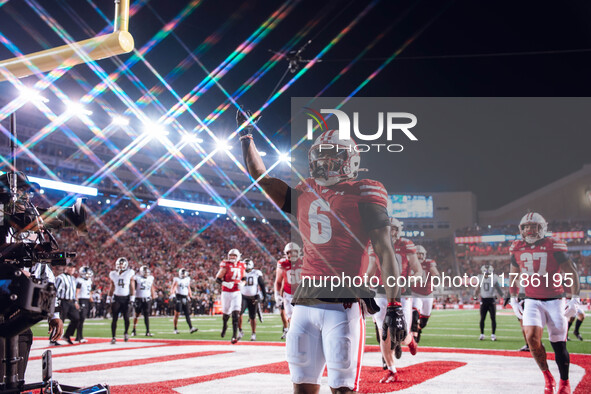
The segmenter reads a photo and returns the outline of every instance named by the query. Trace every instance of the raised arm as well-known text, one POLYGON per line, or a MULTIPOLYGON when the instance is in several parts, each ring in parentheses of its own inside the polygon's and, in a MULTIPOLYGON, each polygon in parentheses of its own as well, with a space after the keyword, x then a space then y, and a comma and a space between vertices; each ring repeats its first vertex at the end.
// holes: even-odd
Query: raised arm
MULTIPOLYGON (((258 182, 261 187, 278 206, 282 207, 285 205, 289 188, 285 182, 279 179, 270 177, 266 172, 266 168, 259 153, 256 148, 251 132, 254 126, 248 122, 242 130, 240 139, 241 143, 243 156, 246 168, 250 175, 258 182)), ((249 111, 244 112, 239 108, 236 117, 237 123, 239 127, 246 123, 251 115, 249 111)))

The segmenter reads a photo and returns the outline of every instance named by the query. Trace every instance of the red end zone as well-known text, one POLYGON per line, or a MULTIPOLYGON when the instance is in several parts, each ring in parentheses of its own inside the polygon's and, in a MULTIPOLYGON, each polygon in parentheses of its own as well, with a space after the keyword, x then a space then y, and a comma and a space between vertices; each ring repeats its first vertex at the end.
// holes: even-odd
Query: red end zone
MULTIPOLYGON (((113 393, 168 393, 207 392, 213 383, 222 392, 230 391, 241 392, 233 383, 246 379, 261 384, 266 379, 277 383, 274 392, 290 392, 289 369, 283 353, 283 343, 245 342, 232 346, 226 341, 180 340, 141 340, 133 339, 117 348, 110 347, 108 339, 96 339, 90 342, 95 347, 90 349, 88 345, 55 348, 54 378, 65 384, 81 384, 105 383, 110 384, 113 393), (129 384, 125 374, 145 374, 145 379, 129 384), (215 360, 221 363, 218 369, 215 360)), ((502 382, 515 381, 518 385, 525 380, 541 380, 541 375, 529 352, 444 348, 419 348, 419 355, 432 360, 415 359, 405 352, 401 360, 409 364, 398 367, 399 380, 395 383, 383 384, 378 383, 384 372, 377 364, 379 347, 366 345, 359 392, 364 393, 387 393, 411 388, 418 392, 428 392, 435 383, 447 386, 454 386, 454 375, 462 374, 463 379, 475 379, 469 368, 485 371, 492 364, 504 365, 507 360, 528 359, 520 371, 510 367, 497 378, 502 382), (508 357, 508 359, 496 361, 496 357, 508 357), (523 375, 524 370, 531 374, 529 378, 523 375)), ((591 355, 571 354, 571 365, 584 369, 574 393, 591 393, 591 355)), ((27 373, 27 381, 39 380, 36 376, 30 377, 30 370, 41 370, 39 356, 32 354, 30 367, 27 373)), ((554 355, 548 352, 548 359, 553 361, 554 355)), ((41 352, 44 348, 36 348, 35 352, 41 352)), ((525 388, 515 387, 517 392, 525 388)), ((259 392, 273 392, 268 389, 259 392)), ((256 391, 256 385, 250 388, 256 391)))

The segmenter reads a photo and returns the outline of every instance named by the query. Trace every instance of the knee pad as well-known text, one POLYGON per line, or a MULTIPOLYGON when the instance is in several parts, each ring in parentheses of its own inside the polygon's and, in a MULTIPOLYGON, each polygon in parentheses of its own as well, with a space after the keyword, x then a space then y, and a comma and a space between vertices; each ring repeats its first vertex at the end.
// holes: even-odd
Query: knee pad
POLYGON ((414 309, 413 308, 412 315, 411 332, 417 332, 419 327, 419 323, 418 325, 419 319, 419 314, 418 310, 414 309))

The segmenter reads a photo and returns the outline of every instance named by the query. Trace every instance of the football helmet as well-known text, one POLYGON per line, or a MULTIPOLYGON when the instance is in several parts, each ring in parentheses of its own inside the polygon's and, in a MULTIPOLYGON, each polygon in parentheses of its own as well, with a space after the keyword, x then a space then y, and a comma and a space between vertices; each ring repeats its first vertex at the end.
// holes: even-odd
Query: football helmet
POLYGON ((254 264, 253 260, 249 259, 248 259, 244 261, 246 266, 246 271, 249 272, 253 270, 254 268, 254 264))
POLYGON ((228 259, 229 261, 234 263, 240 260, 241 254, 238 249, 231 249, 228 253, 228 259), (230 257, 232 256, 237 256, 235 257, 230 257))
POLYGON ((129 263, 127 259, 125 257, 121 257, 117 259, 115 263, 115 269, 120 271, 124 271, 125 270, 129 267, 129 263))
POLYGON ((151 273, 151 271, 148 266, 145 265, 140 267, 139 272, 140 276, 147 278, 151 273))
POLYGON ((390 220, 391 234, 393 239, 398 240, 401 236, 401 235, 403 228, 403 223, 399 220, 393 217, 390 217, 389 220, 390 220))
POLYGON ((486 264, 482 266, 481 269, 482 274, 486 276, 491 275, 494 273, 494 269, 492 265, 488 264, 486 264))
POLYGON ((297 261, 300 257, 301 250, 299 246, 295 243, 294 242, 290 242, 285 245, 284 250, 284 254, 287 259, 293 262, 297 261))
POLYGON ((522 239, 527 243, 532 244, 536 242, 545 237, 545 234, 547 230, 547 223, 543 216, 538 213, 534 212, 530 212, 523 216, 519 224, 519 228, 522 239), (535 230, 530 230, 526 232, 525 225, 532 224, 537 225, 535 230))
POLYGON ((92 278, 93 274, 93 272, 91 268, 87 266, 84 266, 80 268, 79 271, 80 276, 84 279, 88 279, 92 278))
POLYGON ((425 261, 427 253, 426 249, 421 245, 417 245, 416 248, 417 252, 416 252, 419 262, 421 262, 425 261))
POLYGON ((357 145, 353 139, 344 140, 340 139, 338 130, 327 130, 316 139, 309 151, 308 156, 311 176, 315 179, 316 183, 322 186, 330 186, 340 182, 355 179, 358 175, 360 163, 360 154, 356 149, 357 145))
POLYGON ((178 270, 179 276, 179 278, 183 279, 189 276, 189 273, 187 269, 186 268, 182 268, 178 270))

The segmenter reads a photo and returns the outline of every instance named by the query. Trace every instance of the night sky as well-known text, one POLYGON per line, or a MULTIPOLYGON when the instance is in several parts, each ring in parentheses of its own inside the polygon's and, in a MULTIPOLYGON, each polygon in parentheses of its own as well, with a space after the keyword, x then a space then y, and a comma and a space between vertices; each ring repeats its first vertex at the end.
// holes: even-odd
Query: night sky
MULTIPOLYGON (((124 74, 117 82, 134 102, 142 96, 141 87, 161 89, 163 85, 149 68, 155 69, 181 98, 202 81, 206 74, 202 67, 210 71, 217 67, 268 18, 284 4, 281 17, 251 50, 217 82, 231 95, 274 55, 267 50, 298 50, 306 40, 313 40, 302 55, 311 59, 329 46, 320 63, 315 64, 264 110, 260 126, 279 148, 289 148, 290 97, 348 96, 398 50, 404 46, 404 50, 355 94, 367 97, 588 97, 591 90, 591 3, 587 1, 554 2, 546 1, 373 1, 244 1, 214 0, 194 1, 194 7, 184 8, 192 2, 184 0, 143 0, 132 2, 137 9, 129 24, 138 50, 185 9, 189 10, 172 30, 144 54, 148 64, 139 61, 129 69, 141 82, 140 87, 124 74), (364 53, 335 83, 330 83, 359 53, 364 53), (186 67, 174 70, 187 57, 186 67), (357 18, 350 30, 345 29, 357 18)), ((517 135, 513 129, 500 127, 494 135, 475 134, 469 139, 451 135, 429 135, 403 158, 393 185, 385 185, 400 192, 473 191, 478 196, 479 209, 495 208, 579 169, 590 162, 591 132, 575 128, 517 135)), ((106 29, 113 12, 113 2, 109 0, 0 0, 0 33, 25 53, 63 44, 63 40, 37 14, 41 7, 76 41, 106 29)), ((287 68, 287 61, 280 61, 237 100, 253 110, 265 103, 287 68)), ((80 98, 101 80, 85 64, 74 68, 55 83, 73 98, 80 98)), ((213 85, 190 108, 204 118, 226 99, 220 88, 213 85)), ((145 113, 158 117, 177 102, 173 94, 164 89, 157 97, 160 106, 153 102, 143 107, 145 113)), ((230 130, 234 124, 234 110, 230 109, 214 122, 216 130, 230 130)), ((112 109, 123 112, 126 106, 113 92, 107 91, 99 96, 112 109)), ((132 55, 122 55, 119 60, 100 60, 99 65, 109 74, 132 55)), ((0 93, 9 100, 16 97, 15 89, 9 82, 1 82, 0 93)), ((13 56, 4 39, 0 43, 0 60, 13 56)), ((196 121, 186 113, 177 118, 189 128, 195 127, 196 121)), ((93 110, 98 118, 107 115, 93 102, 93 110)), ((23 79, 27 85, 35 84, 37 77, 23 79)), ((289 73, 281 86, 295 75, 289 73)))

